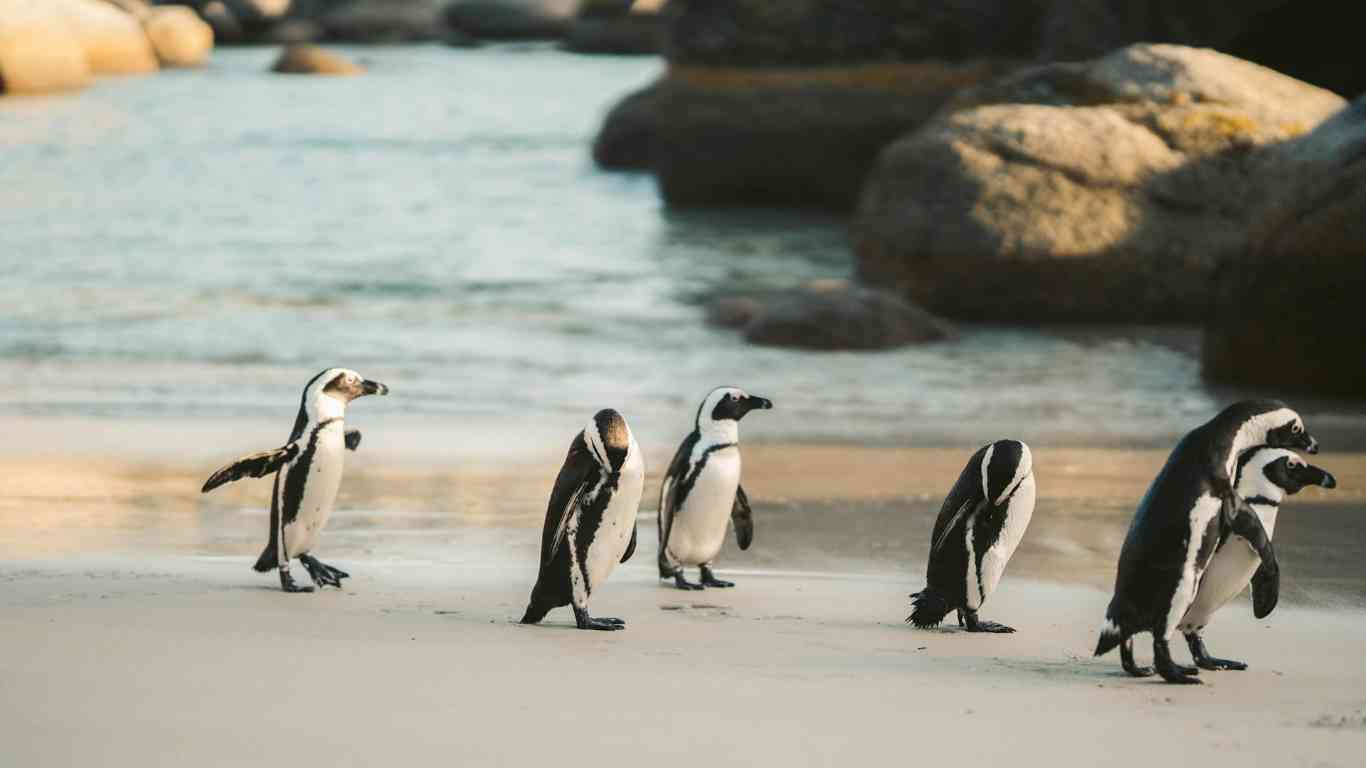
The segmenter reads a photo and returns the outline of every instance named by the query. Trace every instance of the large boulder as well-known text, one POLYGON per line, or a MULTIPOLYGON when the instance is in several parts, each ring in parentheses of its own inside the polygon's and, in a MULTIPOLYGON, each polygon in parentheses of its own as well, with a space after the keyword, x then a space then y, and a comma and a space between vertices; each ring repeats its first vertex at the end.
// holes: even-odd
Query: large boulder
POLYGON ((1305 391, 1361 399, 1366 397, 1366 314, 1359 303, 1366 292, 1366 96, 1308 135, 1268 151, 1259 182, 1275 192, 1258 214, 1246 250, 1225 261, 1216 275, 1213 307, 1203 349, 1204 374, 1213 381, 1282 392, 1305 391))
POLYGON ((954 65, 924 62, 877 64, 818 69, 735 69, 672 67, 666 77, 626 99, 610 113, 594 144, 594 156, 606 167, 638 167, 653 170, 665 200, 675 206, 774 204, 844 210, 852 208, 868 172, 882 147, 921 124, 962 86, 983 80, 999 71, 990 61, 954 65))
POLYGON ((452 29, 478 39, 503 40, 556 40, 564 37, 576 12, 578 0, 455 0, 445 7, 444 17, 447 25, 452 29))
POLYGON ((91 74, 84 47, 79 39, 62 17, 47 6, 27 0, 0 0, 0 94, 38 94, 82 88, 90 81, 91 74))
POLYGON ((51 11, 61 16, 84 48, 91 73, 117 75, 153 72, 159 69, 157 57, 139 19, 127 12, 100 0, 41 0, 51 11))
POLYGON ((163 6, 150 9, 142 20, 146 34, 161 64, 168 67, 194 67, 203 65, 209 59, 214 43, 214 33, 212 27, 189 8, 182 6, 163 6))
POLYGON ((365 70, 341 55, 307 44, 288 45, 273 65, 271 71, 282 74, 349 75, 361 74, 365 70))
POLYGON ((343 42, 364 43, 396 43, 441 40, 445 35, 446 27, 442 19, 442 8, 437 0, 351 0, 333 6, 318 15, 317 20, 327 39, 343 42))
POLYGON ((662 44, 664 27, 661 3, 634 3, 629 0, 584 0, 580 5, 578 14, 567 30, 564 42, 565 49, 580 53, 623 54, 651 54, 659 52, 662 44))
POLYGON ((1209 50, 1166 45, 1135 45, 1088 63, 1043 65, 965 92, 929 125, 886 148, 866 186, 855 225, 856 273, 867 283, 895 290, 935 312, 957 319, 1016 322, 1072 321, 1197 322, 1205 316, 1210 276, 1221 257, 1239 249, 1260 198, 1258 149, 1303 134, 1343 106, 1340 97, 1259 66, 1209 50))
POLYGON ((951 325, 896 296, 839 280, 815 281, 793 290, 777 290, 718 297, 707 306, 708 321, 715 325, 739 329, 749 342, 762 345, 824 350, 861 349, 883 349, 947 339, 955 333, 951 325))

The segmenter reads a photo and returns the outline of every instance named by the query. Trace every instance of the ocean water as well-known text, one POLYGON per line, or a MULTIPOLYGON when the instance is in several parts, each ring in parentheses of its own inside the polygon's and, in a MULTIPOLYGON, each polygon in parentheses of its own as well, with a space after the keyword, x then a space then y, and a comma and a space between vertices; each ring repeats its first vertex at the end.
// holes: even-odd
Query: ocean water
POLYGON ((599 407, 612 406, 671 440, 710 386, 733 383, 773 398, 778 409, 753 420, 763 438, 879 441, 984 440, 1010 433, 1027 438, 1146 443, 1182 432, 1217 409, 1221 398, 1202 387, 1193 356, 1142 332, 969 329, 954 342, 876 353, 823 353, 757 348, 703 322, 703 301, 714 293, 848 275, 850 259, 844 220, 817 214, 761 211, 677 212, 663 208, 648 175, 602 173, 591 161, 588 147, 605 111, 622 95, 656 77, 662 65, 654 59, 575 56, 537 45, 462 50, 426 46, 347 50, 371 70, 365 77, 335 79, 268 75, 273 50, 219 50, 207 70, 108 80, 71 97, 0 101, 0 418, 66 416, 99 419, 290 419, 300 386, 319 369, 342 364, 389 383, 395 395, 368 408, 469 434, 495 432, 509 424, 577 424, 599 407))

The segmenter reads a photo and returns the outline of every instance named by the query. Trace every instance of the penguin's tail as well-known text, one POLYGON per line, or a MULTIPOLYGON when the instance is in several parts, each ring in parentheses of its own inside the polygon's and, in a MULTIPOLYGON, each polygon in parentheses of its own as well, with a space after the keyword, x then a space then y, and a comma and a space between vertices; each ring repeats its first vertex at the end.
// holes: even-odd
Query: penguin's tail
POLYGON ((1124 623, 1117 618, 1116 606, 1113 601, 1107 609, 1106 620, 1101 629, 1094 656, 1102 656, 1117 647, 1123 642, 1125 635, 1122 625, 1124 623))
POLYGON ((256 562, 253 567, 256 572, 267 572, 274 569, 278 566, 276 548, 273 544, 267 546, 256 562))
POLYGON ((911 595, 912 610, 906 621, 918 628, 931 628, 939 625, 947 614, 953 609, 942 596, 928 588, 911 595))
POLYGON ((554 606, 539 599, 538 595, 534 591, 520 624, 537 624, 543 619, 554 606))

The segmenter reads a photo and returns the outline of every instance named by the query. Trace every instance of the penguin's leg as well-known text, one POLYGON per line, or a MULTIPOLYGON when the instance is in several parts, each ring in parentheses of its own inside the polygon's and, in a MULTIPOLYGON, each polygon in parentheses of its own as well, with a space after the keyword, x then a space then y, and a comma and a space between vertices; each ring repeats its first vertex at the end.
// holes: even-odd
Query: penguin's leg
POLYGON ((1014 633, 1016 630, 1008 626, 994 622, 979 620, 976 610, 964 607, 959 609, 959 619, 965 621, 967 632, 1002 633, 1014 633))
POLYGON ((965 627, 964 614, 963 608, 955 611, 958 626, 961 628, 965 627))
POLYGON ((306 553, 299 555, 298 559, 305 567, 313 581, 320 587, 331 586, 341 588, 341 579, 350 577, 346 572, 323 563, 309 554, 306 553))
POLYGON ((1200 684, 1201 680, 1193 675, 1198 674, 1198 669, 1177 664, 1172 660, 1168 641, 1163 635, 1155 633, 1153 643, 1155 668, 1159 675, 1168 683, 1181 684, 1200 684))
POLYGON ((293 580, 289 570, 289 558, 286 544, 285 529, 283 522, 283 515, 279 516, 280 523, 277 529, 277 560, 282 591, 289 593, 305 593, 314 591, 313 586, 298 586, 293 580))
POLYGON ((673 573, 676 588, 684 590, 703 590, 705 585, 687 581, 681 566, 673 573))
POLYGON ((586 607, 574 605, 573 608, 577 626, 580 629, 611 631, 624 629, 624 622, 619 619, 595 618, 591 617, 586 607))
POLYGON ((658 557, 659 574, 661 579, 673 577, 676 588, 684 590, 700 590, 704 588, 701 584, 692 583, 686 580, 682 563, 675 564, 667 554, 667 547, 662 545, 658 557))
POLYGON ((734 582, 717 579, 711 569, 708 563, 700 564, 701 584, 706 587, 729 588, 735 586, 734 582))
POLYGON ((1248 665, 1243 662, 1213 657, 1209 654, 1197 629, 1183 633, 1197 668, 1208 670, 1246 670, 1248 665))
POLYGON ((1151 666, 1138 666, 1135 661, 1133 651, 1133 638, 1130 634, 1122 640, 1120 646, 1121 663, 1125 672, 1134 677, 1148 677, 1153 675, 1155 671, 1151 666))
POLYGON ((289 593, 305 593, 314 591, 314 586, 299 586, 294 582, 290 573, 288 562, 286 561, 279 566, 279 572, 282 591, 289 593))

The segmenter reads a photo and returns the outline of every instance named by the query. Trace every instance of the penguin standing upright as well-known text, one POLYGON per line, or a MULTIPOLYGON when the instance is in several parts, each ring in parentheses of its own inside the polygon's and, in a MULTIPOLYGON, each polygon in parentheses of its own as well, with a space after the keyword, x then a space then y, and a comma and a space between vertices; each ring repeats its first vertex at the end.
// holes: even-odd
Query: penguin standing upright
POLYGON ((616 565, 628 561, 636 548, 636 518, 643 489, 644 467, 642 454, 624 418, 613 409, 603 409, 575 437, 557 477, 550 499, 543 530, 539 572, 522 623, 537 624, 554 607, 572 605, 578 629, 617 630, 625 628, 622 619, 590 617, 587 600, 606 580, 616 565))
POLYGON ((312 592, 314 587, 297 587, 290 574, 289 561, 297 557, 318 587, 337 586, 350 575, 315 559, 309 552, 331 513, 340 484, 344 463, 344 450, 356 450, 362 437, 358 430, 344 430, 344 418, 347 404, 362 396, 388 393, 388 387, 344 368, 330 368, 314 376, 304 388, 297 417, 288 442, 282 447, 245 456, 215 472, 202 487, 203 494, 242 477, 263 477, 274 472, 275 480, 272 493, 269 541, 253 568, 262 573, 278 567, 282 589, 286 592, 312 592))
POLYGON ((695 590, 707 587, 733 587, 733 582, 717 579, 711 570, 711 563, 721 549, 729 522, 734 521, 738 545, 743 550, 749 547, 753 534, 753 519, 747 496, 740 484, 741 461, 738 443, 738 422, 751 410, 772 408, 772 401, 733 387, 718 387, 708 394, 698 408, 693 431, 682 441, 662 480, 657 530, 659 538, 658 568, 661 579, 673 578, 678 588, 695 590), (701 583, 687 582, 683 570, 684 565, 700 566, 701 583))
POLYGON ((974 453, 946 498, 934 527, 925 589, 912 595, 912 614, 905 620, 921 628, 937 626, 950 611, 957 611, 959 624, 971 632, 1010 633, 1014 628, 978 619, 978 610, 995 589, 1011 556, 1020 542, 1031 519, 1035 503, 1036 490, 1030 449, 1021 441, 1003 440, 986 445, 974 453))
MULTIPOLYGON (((1209 670, 1242 670, 1248 668, 1245 662, 1210 657, 1200 634, 1214 613, 1246 588, 1261 562, 1257 553, 1242 536, 1230 536, 1218 547, 1203 574, 1195 598, 1178 627, 1185 637, 1197 667, 1209 670)), ((1269 539, 1273 536, 1279 505, 1286 495, 1292 495, 1311 485, 1330 489, 1336 487, 1336 479, 1323 469, 1305 462, 1295 453, 1286 449, 1264 447, 1251 449, 1240 458, 1235 490, 1259 517, 1269 539)))
POLYGON ((1120 553, 1114 596, 1110 602, 1095 653, 1098 657, 1119 645, 1123 667, 1129 674, 1140 677, 1152 674, 1152 669, 1138 667, 1133 660, 1132 635, 1146 631, 1153 633, 1155 670, 1170 683, 1199 683, 1197 668, 1174 664, 1168 643, 1195 597, 1204 570, 1219 543, 1231 532, 1245 538, 1259 555, 1260 565, 1252 580, 1255 616, 1267 616, 1279 597, 1279 570, 1271 543, 1256 513, 1238 496, 1233 485, 1238 459, 1246 450, 1263 445, 1317 452, 1317 442, 1308 434, 1299 415, 1277 400, 1251 400, 1236 403, 1182 438, 1140 502, 1120 553))

